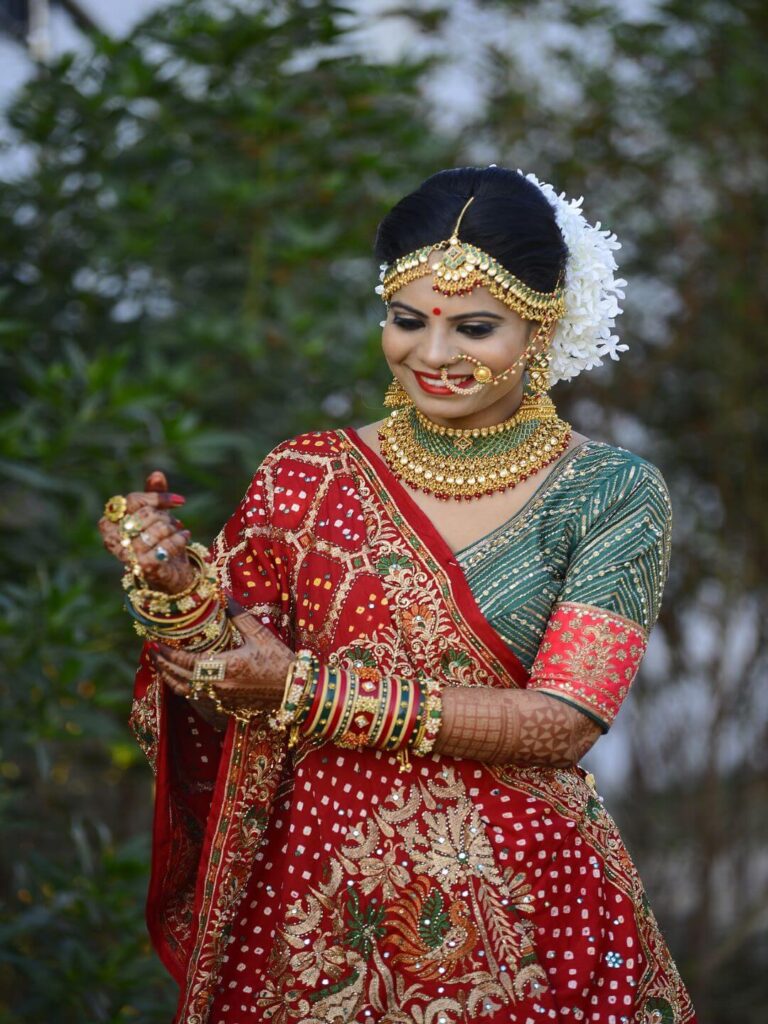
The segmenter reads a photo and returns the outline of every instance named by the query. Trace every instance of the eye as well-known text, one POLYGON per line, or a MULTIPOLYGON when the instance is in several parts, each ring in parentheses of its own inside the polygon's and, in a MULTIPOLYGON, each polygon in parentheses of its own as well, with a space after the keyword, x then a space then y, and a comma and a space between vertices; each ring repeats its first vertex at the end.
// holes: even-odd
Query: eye
POLYGON ((459 332, 471 338, 476 339, 484 338, 488 336, 495 330, 495 325, 488 323, 477 323, 473 324, 465 323, 458 328, 459 332))
POLYGON ((393 324, 407 331, 414 331, 424 326, 423 321, 412 317, 407 317, 396 315, 393 319, 393 324))

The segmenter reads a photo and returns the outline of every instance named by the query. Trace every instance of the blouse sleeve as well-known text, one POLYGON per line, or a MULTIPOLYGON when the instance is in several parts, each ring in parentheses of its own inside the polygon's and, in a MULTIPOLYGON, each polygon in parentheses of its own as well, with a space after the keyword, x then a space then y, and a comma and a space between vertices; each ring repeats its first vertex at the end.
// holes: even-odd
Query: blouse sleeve
POLYGON ((657 618, 669 566, 672 514, 668 491, 659 470, 643 460, 629 455, 625 466, 613 476, 585 514, 579 536, 568 565, 565 581, 544 633, 527 688, 543 691, 581 710, 607 731, 627 694, 647 646, 649 633, 657 618))

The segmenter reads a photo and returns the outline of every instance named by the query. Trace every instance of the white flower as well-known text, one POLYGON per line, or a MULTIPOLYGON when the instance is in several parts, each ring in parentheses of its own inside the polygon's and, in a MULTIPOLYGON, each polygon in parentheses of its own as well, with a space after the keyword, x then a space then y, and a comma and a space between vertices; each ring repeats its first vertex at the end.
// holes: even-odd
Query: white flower
POLYGON ((564 193, 557 194, 553 187, 530 173, 524 177, 538 186, 552 207, 569 253, 566 265, 564 285, 566 312, 559 322, 554 334, 551 349, 550 384, 572 379, 582 371, 603 365, 602 356, 617 360, 620 353, 628 349, 612 331, 616 318, 622 311, 617 300, 625 298, 626 281, 613 275, 618 268, 613 253, 621 247, 615 234, 601 228, 599 221, 593 226, 588 223, 581 209, 583 198, 568 200, 564 193))

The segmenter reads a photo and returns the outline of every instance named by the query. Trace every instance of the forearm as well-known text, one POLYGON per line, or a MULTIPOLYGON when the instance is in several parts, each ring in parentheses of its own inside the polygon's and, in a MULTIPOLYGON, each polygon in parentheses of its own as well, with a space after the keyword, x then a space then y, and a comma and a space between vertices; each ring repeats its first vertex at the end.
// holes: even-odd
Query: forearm
MULTIPOLYGON (((562 767, 577 763, 601 734, 601 728, 585 714, 547 694, 485 687, 442 687, 435 741, 426 745, 435 752, 490 763, 508 763, 562 767)), ((342 746, 371 746, 394 750, 410 747, 419 754, 420 723, 427 721, 426 690, 417 696, 417 705, 404 700, 400 707, 412 706, 415 712, 408 727, 409 713, 404 711, 398 718, 404 725, 400 732, 373 724, 383 720, 378 709, 390 703, 385 694, 393 688, 404 693, 409 689, 419 689, 415 683, 392 677, 367 684, 369 697, 359 704, 353 695, 358 686, 352 673, 337 672, 338 686, 331 704, 348 706, 348 713, 341 710, 327 714, 328 729, 316 730, 310 725, 322 716, 310 713, 304 718, 302 731, 315 733, 342 746), (381 742, 381 737, 391 735, 394 741, 391 745, 381 742), (348 722, 348 730, 332 727, 339 722, 348 722)), ((318 710, 325 702, 315 694, 318 710)))
MULTIPOLYGON (((545 693, 484 687, 450 687, 437 681, 363 675, 321 664, 309 650, 295 656, 282 644, 264 649, 250 640, 244 649, 215 657, 214 664, 226 662, 226 672, 211 686, 220 708, 243 719, 266 710, 275 728, 290 729, 293 743, 301 736, 334 743, 348 749, 371 747, 400 755, 405 766, 409 749, 418 756, 436 752, 483 762, 562 767, 577 763, 601 733, 600 727, 583 712, 545 693), (255 676, 260 685, 251 685, 255 676)), ((166 650, 157 660, 165 675, 183 692, 200 694, 194 683, 195 656, 166 650)), ((241 629, 250 621, 246 614, 236 620, 241 629)))
POLYGON ((529 766, 565 767, 577 763, 601 734, 599 726, 580 711, 546 694, 519 690, 505 690, 483 687, 448 687, 443 691, 442 724, 433 750, 438 753, 467 758, 491 764, 512 763, 529 766))

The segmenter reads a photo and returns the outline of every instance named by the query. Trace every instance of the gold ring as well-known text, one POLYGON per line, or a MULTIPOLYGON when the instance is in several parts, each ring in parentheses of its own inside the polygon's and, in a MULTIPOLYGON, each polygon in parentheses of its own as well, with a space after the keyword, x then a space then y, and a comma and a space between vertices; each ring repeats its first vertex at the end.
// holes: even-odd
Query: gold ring
POLYGON ((107 519, 113 523, 117 523, 121 521, 127 512, 127 499, 122 495, 115 495, 106 502, 104 508, 104 514, 107 519))
POLYGON ((226 662, 222 659, 203 659, 196 661, 191 681, 199 683, 206 684, 223 681, 226 674, 226 662))
POLYGON ((138 537, 143 529, 141 522, 132 515, 126 515, 120 520, 119 525, 121 532, 130 538, 138 537))

